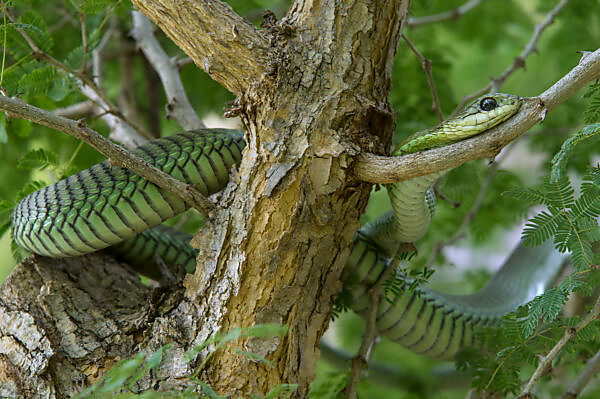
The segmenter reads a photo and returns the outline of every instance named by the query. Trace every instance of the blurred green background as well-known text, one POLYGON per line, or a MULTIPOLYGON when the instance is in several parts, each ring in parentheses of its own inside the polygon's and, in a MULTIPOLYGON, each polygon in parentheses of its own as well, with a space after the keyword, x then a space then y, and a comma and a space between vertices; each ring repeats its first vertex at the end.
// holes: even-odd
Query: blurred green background
MULTIPOLYGON (((432 261, 437 271, 432 281, 447 290, 469 292, 482 286, 491 274, 489 260, 496 268, 518 238, 520 226, 529 211, 522 204, 500 194, 511 187, 536 185, 548 170, 548 162, 567 136, 584 125, 583 113, 586 107, 583 89, 553 112, 517 143, 503 162, 486 194, 481 208, 463 240, 432 261)), ((424 56, 433 61, 433 74, 444 114, 448 116, 464 96, 479 90, 504 71, 532 37, 534 28, 558 2, 545 0, 487 0, 457 19, 405 29, 405 33, 424 56)), ((122 85, 119 59, 126 54, 134 58, 135 97, 140 115, 159 114, 158 118, 141 118, 145 128, 167 135, 181 130, 175 121, 165 118, 165 98, 157 79, 126 34, 131 27, 129 2, 93 1, 12 1, 10 11, 49 54, 78 68, 90 63, 89 53, 77 58, 75 50, 82 47, 81 20, 90 35, 111 28, 123 33, 125 39, 108 44, 103 83, 110 97, 117 104, 122 85)), ((24 121, 0 119, 0 199, 13 202, 26 183, 36 179, 50 184, 62 173, 82 169, 102 160, 102 156, 68 136, 24 121), (40 148, 57 153, 58 163, 42 170, 18 168, 20 158, 29 150, 40 148)), ((499 91, 526 96, 538 95, 576 65, 582 50, 594 50, 600 45, 600 3, 593 0, 578 0, 567 5, 537 43, 537 51, 527 58, 526 67, 513 73, 499 91)), ((386 383, 365 381, 361 386, 362 397, 383 398, 464 398, 469 385, 451 372, 453 366, 417 356, 384 340, 375 348, 374 361, 389 368, 386 383)), ((2 87, 8 95, 17 95, 29 103, 51 111, 85 100, 75 83, 55 71, 36 73, 45 66, 33 58, 15 29, 8 28, 6 63, 2 87)), ((396 58, 390 100, 397 115, 395 143, 410 134, 439 122, 431 108, 432 100, 425 74, 419 61, 405 44, 401 42, 396 58)), ((440 185, 441 192, 460 206, 441 201, 434 223, 426 238, 420 244, 415 269, 425 266, 435 245, 453 235, 472 206, 489 169, 488 161, 480 160, 465 165, 451 172, 440 185)), ((232 122, 219 119, 227 102, 234 98, 192 63, 182 68, 182 79, 193 107, 214 126, 232 122)), ((325 338, 327 343, 348 353, 356 353, 364 323, 353 314, 345 313, 332 325, 325 338)), ((258 25, 264 9, 269 8, 280 18, 290 5, 287 1, 268 0, 262 1, 237 0, 229 2, 236 11, 258 25)), ((411 16, 416 18, 449 10, 462 4, 465 0, 424 0, 413 2, 411 16)), ((329 389, 344 378, 344 370, 330 362, 321 361, 314 390, 329 389)), ((599 156, 598 147, 586 146, 570 158, 569 173, 576 177, 599 156)), ((0 241, 0 278, 4 279, 15 265, 10 248, 10 238, 6 233, 0 241)), ((375 192, 363 220, 368 221, 389 208, 384 189, 375 192)), ((184 59, 185 55, 162 34, 156 34, 168 54, 184 59)), ((97 118, 87 118, 91 127, 107 135, 108 127, 97 118)), ((548 396, 560 391, 552 383, 544 388, 548 396)), ((199 221, 193 216, 186 225, 192 231, 199 221)), ((594 390, 585 397, 599 397, 600 391, 594 390)))

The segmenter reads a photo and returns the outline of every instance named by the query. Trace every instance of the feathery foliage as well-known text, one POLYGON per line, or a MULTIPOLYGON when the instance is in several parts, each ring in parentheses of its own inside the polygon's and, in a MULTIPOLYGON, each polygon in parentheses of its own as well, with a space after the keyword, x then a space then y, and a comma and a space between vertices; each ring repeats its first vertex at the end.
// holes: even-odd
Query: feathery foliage
MULTIPOLYGON (((184 361, 189 362, 196 358, 203 349, 210 349, 203 361, 193 374, 186 377, 188 388, 181 390, 173 390, 160 392, 150 391, 137 392, 136 385, 151 373, 160 375, 159 368, 167 363, 175 355, 171 350, 171 345, 166 345, 148 356, 140 352, 133 358, 121 360, 102 376, 100 380, 76 395, 73 399, 83 399, 90 398, 101 399, 116 398, 120 399, 131 398, 187 398, 192 399, 204 397, 215 398, 225 398, 220 396, 207 384, 196 377, 208 358, 218 350, 232 350, 244 357, 255 362, 262 362, 272 366, 267 360, 253 353, 242 351, 233 346, 234 342, 240 339, 259 339, 277 337, 287 335, 287 327, 269 324, 265 324, 244 328, 236 328, 225 334, 217 334, 184 355, 184 361)), ((280 384, 265 394, 264 398, 287 398, 296 391, 297 386, 292 384, 280 384)))
POLYGON ((584 177, 581 186, 581 194, 575 199, 574 190, 567 178, 563 178, 554 182, 547 179, 539 189, 532 189, 524 188, 507 191, 506 194, 537 204, 546 205, 547 210, 540 212, 528 221, 522 235, 524 244, 528 246, 536 246, 553 237, 555 247, 561 252, 571 252, 574 266, 579 270, 587 270, 593 263, 592 243, 600 238, 600 228, 596 219, 600 216, 600 187, 597 183, 598 168, 592 168, 584 177))

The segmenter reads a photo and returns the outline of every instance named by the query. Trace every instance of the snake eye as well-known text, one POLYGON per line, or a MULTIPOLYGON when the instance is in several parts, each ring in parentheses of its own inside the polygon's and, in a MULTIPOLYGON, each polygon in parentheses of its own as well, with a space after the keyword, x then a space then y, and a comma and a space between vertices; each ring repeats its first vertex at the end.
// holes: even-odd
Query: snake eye
POLYGON ((494 98, 490 97, 486 97, 481 100, 479 105, 480 105, 481 110, 486 111, 490 111, 494 109, 498 106, 497 102, 494 98))

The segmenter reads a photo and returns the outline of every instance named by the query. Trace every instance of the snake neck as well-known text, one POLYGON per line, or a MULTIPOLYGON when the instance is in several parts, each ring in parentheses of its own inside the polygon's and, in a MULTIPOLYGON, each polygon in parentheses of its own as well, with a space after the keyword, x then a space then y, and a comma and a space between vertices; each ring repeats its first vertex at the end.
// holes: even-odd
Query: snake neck
MULTIPOLYGON (((431 186, 448 171, 441 171, 435 173, 388 185, 387 188, 393 210, 393 226, 389 226, 389 239, 398 242, 415 242, 424 236, 428 229, 435 210, 435 195, 431 186)), ((389 242, 383 245, 388 246, 389 242)))

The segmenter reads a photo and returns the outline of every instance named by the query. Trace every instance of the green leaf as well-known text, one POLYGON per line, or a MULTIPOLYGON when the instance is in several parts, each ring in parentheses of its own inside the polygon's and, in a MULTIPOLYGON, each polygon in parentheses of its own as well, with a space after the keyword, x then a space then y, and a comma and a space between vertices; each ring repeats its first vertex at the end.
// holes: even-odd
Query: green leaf
POLYGON ((99 13, 103 11, 108 7, 115 5, 118 2, 114 0, 84 0, 80 5, 80 9, 82 13, 89 14, 95 14, 99 13))
POLYGON ((543 187, 548 199, 547 205, 555 207, 559 209, 568 209, 574 202, 574 190, 569 181, 567 177, 554 181, 546 180, 543 187))
POLYGON ((11 202, 6 200, 0 200, 0 214, 7 211, 12 211, 15 205, 11 202))
POLYGON ((270 361, 262 356, 259 355, 255 353, 241 350, 237 348, 233 348, 234 352, 235 352, 255 362, 261 362, 266 364, 271 367, 274 367, 274 364, 270 361))
POLYGON ((204 382, 200 381, 199 384, 200 385, 202 389, 202 393, 208 397, 208 398, 215 399, 223 399, 223 397, 219 396, 209 385, 204 382))
MULTIPOLYGON (((551 183, 557 183, 564 178, 564 172, 569 157, 577 145, 585 141, 597 138, 600 133, 600 123, 596 123, 585 127, 578 132, 572 135, 566 140, 563 143, 560 150, 554 157, 551 162, 552 164, 551 175, 550 179, 551 183)), ((590 146, 593 143, 589 142, 590 146)))
POLYGON ((558 229, 558 220, 560 216, 557 212, 553 214, 543 211, 529 220, 524 229, 522 235, 523 245, 531 247, 538 246, 556 233, 558 229))
POLYGON ((47 186, 48 185, 46 182, 40 181, 34 181, 36 180, 29 182, 17 193, 17 202, 24 198, 26 196, 38 190, 47 186))
POLYGON ((265 399, 270 399, 287 398, 297 391, 299 385, 295 384, 279 384, 272 389, 265 395, 265 399))
POLYGON ((11 119, 7 126, 9 130, 8 130, 10 134, 13 134, 19 138, 28 138, 31 133, 33 127, 31 122, 21 119, 11 119))
POLYGON ((17 168, 26 169, 38 169, 43 170, 48 167, 57 167, 59 163, 58 156, 56 153, 50 150, 46 150, 41 148, 37 149, 30 150, 21 157, 17 163, 17 168))
POLYGON ((58 72, 53 66, 43 66, 45 67, 38 68, 22 76, 19 82, 19 89, 25 94, 30 96, 47 95, 55 85, 64 85, 64 78, 62 74, 58 72))
POLYGON ((32 39, 39 49, 45 52, 51 52, 54 45, 52 38, 48 33, 46 24, 43 18, 32 9, 27 9, 19 18, 17 27, 25 31, 31 39, 32 39))
POLYGON ((584 216, 594 218, 600 216, 600 190, 596 189, 595 190, 596 186, 591 186, 595 189, 588 189, 583 192, 577 199, 574 204, 572 208, 572 219, 575 221, 584 216))
POLYGON ((1 225, 0 226, 0 238, 3 237, 6 232, 9 231, 9 230, 11 226, 11 220, 8 220, 8 221, 1 225))
POLYGON ((532 204, 544 204, 546 205, 550 202, 547 196, 543 193, 541 191, 529 188, 513 188, 515 189, 507 190, 501 194, 525 201, 532 204))
POLYGON ((588 90, 583 97, 589 99, 587 105, 586 109, 584 113, 586 123, 591 123, 600 122, 600 81, 597 81, 590 85, 588 90))

